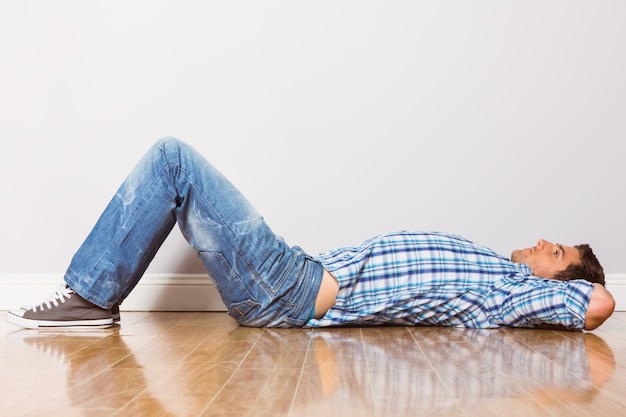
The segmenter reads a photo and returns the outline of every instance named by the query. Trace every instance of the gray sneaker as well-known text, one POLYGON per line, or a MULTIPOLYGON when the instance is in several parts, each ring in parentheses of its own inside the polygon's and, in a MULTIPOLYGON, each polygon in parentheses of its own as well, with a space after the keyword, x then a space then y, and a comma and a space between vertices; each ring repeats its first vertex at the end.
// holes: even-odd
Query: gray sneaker
POLYGON ((116 303, 111 307, 111 314, 113 321, 114 322, 118 322, 121 320, 121 316, 120 312, 119 305, 120 304, 116 303))
MULTIPOLYGON (((116 303, 111 307, 111 316, 113 320, 113 322, 120 322, 121 318, 120 309, 119 310, 119 305, 120 304, 116 303)), ((20 307, 20 309, 25 310, 29 310, 33 309, 33 305, 25 305, 20 307)))
POLYGON ((52 328, 105 328, 113 325, 113 320, 110 309, 103 309, 82 298, 64 283, 58 290, 42 303, 30 309, 20 309, 8 311, 7 321, 18 326, 31 329, 52 328))

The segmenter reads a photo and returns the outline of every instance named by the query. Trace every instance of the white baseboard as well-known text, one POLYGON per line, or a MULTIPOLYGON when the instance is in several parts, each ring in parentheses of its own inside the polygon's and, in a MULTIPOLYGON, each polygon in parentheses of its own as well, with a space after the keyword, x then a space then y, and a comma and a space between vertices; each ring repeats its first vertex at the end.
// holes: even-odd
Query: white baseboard
POLYGON ((606 287, 608 291, 612 294, 616 301, 616 311, 626 311, 626 274, 610 274, 606 276, 606 287))
MULTIPOLYGON (((217 290, 208 276, 204 274, 150 274, 144 276, 128 298, 124 301, 122 309, 132 311, 225 311, 225 307, 217 290)), ((52 274, 0 274, 0 310, 6 310, 41 301, 55 291, 62 282, 62 275, 52 274)), ((616 300, 616 311, 626 311, 626 274, 612 274, 607 276, 607 289, 612 293, 616 300)))
MULTIPOLYGON (((207 274, 153 274, 148 273, 143 276, 141 280, 129 296, 123 303, 122 309, 132 311, 225 311, 226 309, 216 288, 207 274)), ((6 310, 42 301, 56 290, 63 281, 63 276, 55 274, 0 274, 0 310, 6 310)))

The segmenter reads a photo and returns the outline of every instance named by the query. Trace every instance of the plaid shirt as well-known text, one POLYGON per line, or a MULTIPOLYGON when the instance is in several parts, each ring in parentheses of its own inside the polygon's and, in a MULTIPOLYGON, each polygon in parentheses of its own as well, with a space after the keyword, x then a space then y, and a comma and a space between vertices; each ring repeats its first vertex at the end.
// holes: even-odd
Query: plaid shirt
POLYGON ((337 278, 340 287, 336 305, 327 312, 323 318, 310 320, 305 327, 319 327, 351 324, 368 325, 388 324, 407 325, 431 325, 475 328, 516 327, 535 327, 541 324, 561 325, 573 329, 584 329, 586 311, 594 286, 587 281, 579 280, 565 282, 534 277, 528 266, 515 263, 489 249, 482 247, 459 236, 439 233, 411 232, 406 231, 377 236, 356 247, 344 247, 317 256, 318 260, 337 278))

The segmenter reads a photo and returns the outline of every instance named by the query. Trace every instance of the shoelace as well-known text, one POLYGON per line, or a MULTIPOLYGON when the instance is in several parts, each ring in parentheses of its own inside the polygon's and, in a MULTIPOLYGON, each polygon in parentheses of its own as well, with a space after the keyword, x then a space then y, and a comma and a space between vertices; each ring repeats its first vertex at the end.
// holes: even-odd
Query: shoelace
POLYGON ((48 299, 44 301, 40 304, 33 307, 32 309, 35 313, 39 307, 40 311, 44 311, 44 303, 47 309, 51 309, 53 304, 54 306, 58 306, 59 302, 64 303, 66 299, 69 299, 74 292, 74 291, 69 288, 66 284, 62 284, 56 292, 51 295, 48 299))

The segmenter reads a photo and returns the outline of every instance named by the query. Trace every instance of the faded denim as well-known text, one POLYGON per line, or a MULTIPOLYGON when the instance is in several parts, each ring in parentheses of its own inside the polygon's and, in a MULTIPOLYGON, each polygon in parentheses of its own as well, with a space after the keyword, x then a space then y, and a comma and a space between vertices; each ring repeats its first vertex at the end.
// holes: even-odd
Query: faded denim
POLYGON ((204 158, 191 147, 174 138, 164 138, 157 142, 140 161, 123 183, 74 257, 65 275, 66 284, 84 298, 104 308, 110 308, 114 303, 123 301, 136 285, 161 245, 177 222, 188 243, 198 252, 206 269, 219 291, 230 315, 241 325, 263 327, 301 327, 307 322, 321 283, 324 267, 297 247, 290 247, 268 227, 264 220, 238 190, 204 158))

